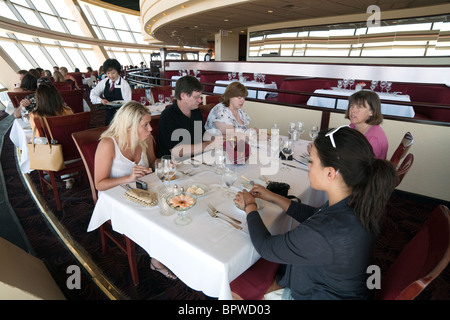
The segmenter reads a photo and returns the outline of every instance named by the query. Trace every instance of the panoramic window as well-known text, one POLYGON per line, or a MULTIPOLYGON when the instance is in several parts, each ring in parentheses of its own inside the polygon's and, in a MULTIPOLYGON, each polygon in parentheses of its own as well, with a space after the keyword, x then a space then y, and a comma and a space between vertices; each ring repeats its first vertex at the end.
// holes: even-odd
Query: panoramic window
POLYGON ((445 56, 450 56, 450 15, 392 20, 383 20, 380 27, 367 27, 366 22, 292 28, 251 32, 249 40, 249 55, 254 57, 263 56, 279 57, 292 56, 321 56, 402 57, 445 56))

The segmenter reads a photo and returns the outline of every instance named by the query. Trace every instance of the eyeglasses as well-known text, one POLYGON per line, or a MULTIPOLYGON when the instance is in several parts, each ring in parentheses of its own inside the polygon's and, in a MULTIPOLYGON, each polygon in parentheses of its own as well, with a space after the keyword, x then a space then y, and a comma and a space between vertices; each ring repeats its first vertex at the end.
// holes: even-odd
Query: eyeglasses
POLYGON ((330 138, 331 142, 333 147, 336 148, 336 146, 335 141, 333 136, 336 132, 342 128, 347 127, 349 127, 349 125, 343 125, 341 126, 340 126, 332 130, 325 134, 325 136, 330 138))

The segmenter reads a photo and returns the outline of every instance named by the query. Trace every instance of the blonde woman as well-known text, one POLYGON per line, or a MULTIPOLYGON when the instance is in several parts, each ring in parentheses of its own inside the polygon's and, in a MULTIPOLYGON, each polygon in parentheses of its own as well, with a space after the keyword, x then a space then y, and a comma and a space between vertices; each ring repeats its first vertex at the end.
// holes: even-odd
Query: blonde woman
POLYGON ((96 152, 95 161, 95 185, 97 190, 101 191, 109 189, 118 185, 135 181, 139 178, 152 172, 151 167, 153 167, 156 156, 154 152, 152 130, 150 123, 151 117, 149 110, 139 103, 135 101, 129 101, 118 110, 110 126, 102 135, 96 152))
POLYGON ((64 78, 64 81, 73 81, 75 83, 75 87, 76 89, 80 89, 75 78, 71 75, 69 73, 67 68, 65 67, 60 67, 60 71, 64 78))
POLYGON ((53 77, 56 83, 57 82, 64 82, 65 80, 64 76, 62 74, 60 71, 54 71, 53 73, 53 77))
MULTIPOLYGON (((95 183, 97 190, 102 191, 116 186, 122 184, 132 182, 141 177, 152 172, 150 168, 154 166, 155 156, 153 145, 153 138, 151 134, 152 129, 150 124, 151 118, 149 110, 141 104, 135 101, 129 101, 120 108, 115 115, 109 128, 101 135, 95 158, 95 183)), ((160 262, 152 257, 150 264, 151 269, 161 273, 170 279, 176 279, 176 276, 166 267, 160 262)))

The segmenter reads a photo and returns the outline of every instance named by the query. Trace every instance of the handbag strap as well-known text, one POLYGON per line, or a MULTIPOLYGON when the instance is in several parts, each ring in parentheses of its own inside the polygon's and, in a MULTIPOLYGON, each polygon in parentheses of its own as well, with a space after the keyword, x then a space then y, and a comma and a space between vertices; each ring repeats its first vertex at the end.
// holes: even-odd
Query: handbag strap
POLYGON ((43 119, 45 123, 47 129, 51 139, 50 142, 51 145, 51 141, 53 141, 54 140, 52 134, 50 127, 46 118, 47 117, 43 117, 43 119))

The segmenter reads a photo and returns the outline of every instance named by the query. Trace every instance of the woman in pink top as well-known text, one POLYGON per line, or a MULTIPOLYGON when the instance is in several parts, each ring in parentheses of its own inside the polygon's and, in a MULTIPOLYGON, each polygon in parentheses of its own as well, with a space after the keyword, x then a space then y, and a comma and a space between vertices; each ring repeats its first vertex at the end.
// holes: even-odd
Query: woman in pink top
POLYGON ((378 94, 372 91, 362 90, 350 95, 348 108, 345 114, 345 118, 350 120, 350 126, 363 134, 372 146, 376 159, 386 159, 388 148, 388 140, 383 130, 380 125, 383 120, 383 116, 381 112, 381 103, 378 94))

